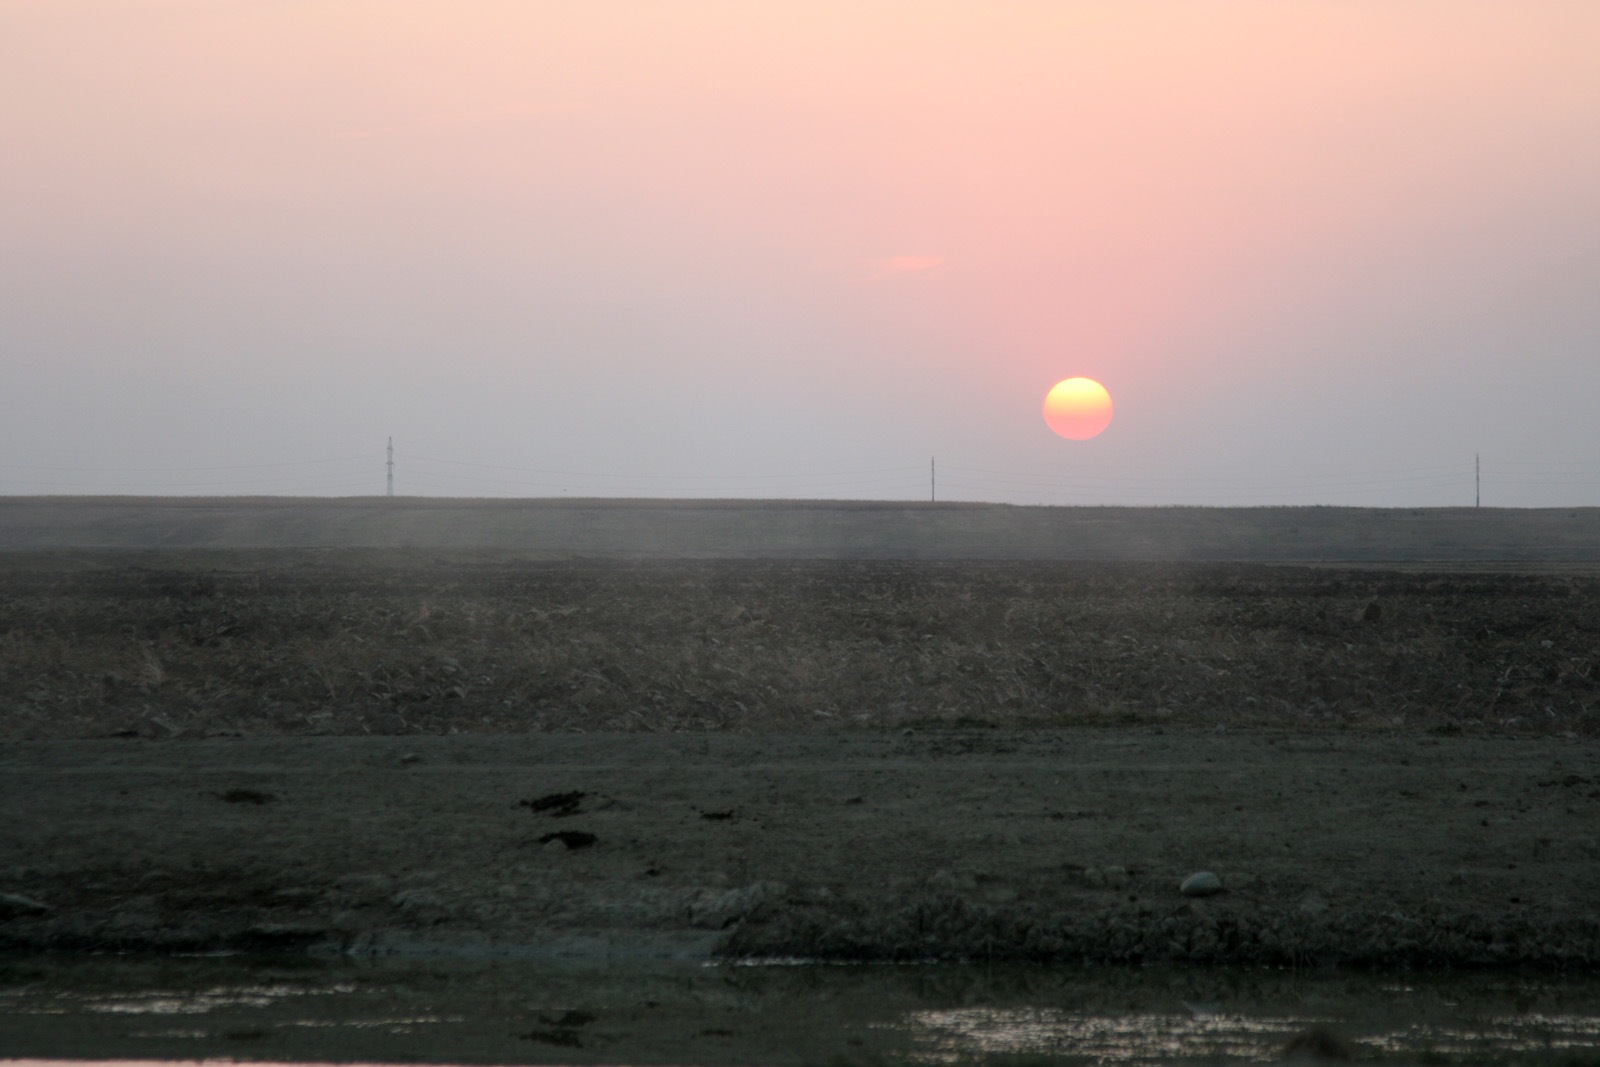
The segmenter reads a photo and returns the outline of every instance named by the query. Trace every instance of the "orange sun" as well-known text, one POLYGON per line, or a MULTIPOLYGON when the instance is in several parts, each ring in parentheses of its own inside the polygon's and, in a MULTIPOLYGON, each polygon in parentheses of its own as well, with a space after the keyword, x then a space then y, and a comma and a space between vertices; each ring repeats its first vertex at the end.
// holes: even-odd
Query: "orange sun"
POLYGON ((1100 383, 1086 377, 1074 377, 1058 382, 1047 394, 1043 406, 1043 416, 1050 429, 1062 437, 1073 440, 1086 440, 1100 434, 1111 422, 1113 414, 1112 398, 1100 383))

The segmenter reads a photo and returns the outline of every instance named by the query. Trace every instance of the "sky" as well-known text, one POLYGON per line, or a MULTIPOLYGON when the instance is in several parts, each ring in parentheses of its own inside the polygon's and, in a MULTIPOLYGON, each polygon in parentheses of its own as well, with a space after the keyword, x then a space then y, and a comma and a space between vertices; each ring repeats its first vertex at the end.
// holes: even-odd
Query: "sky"
POLYGON ((392 437, 396 495, 832 498, 1071 504, 1600 506, 1600 4, 1589 0, 1196 0, 1095 2, 816 0, 0 0, 0 493, 381 495, 392 437), (1056 437, 1041 415, 1051 385, 1077 375, 1101 381, 1116 404, 1110 427, 1085 442, 1056 437))

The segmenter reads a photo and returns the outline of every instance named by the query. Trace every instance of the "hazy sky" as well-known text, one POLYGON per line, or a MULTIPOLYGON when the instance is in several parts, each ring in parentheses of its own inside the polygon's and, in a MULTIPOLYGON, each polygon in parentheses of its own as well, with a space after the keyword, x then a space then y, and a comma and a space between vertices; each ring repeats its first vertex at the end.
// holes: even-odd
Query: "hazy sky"
POLYGON ((926 498, 936 457, 940 498, 1028 503, 1471 504, 1479 452, 1485 505, 1600 505, 1600 2, 1536 0, 1049 2, 344 0, 0 0, 0 492, 382 494, 389 436, 394 436, 398 494, 926 498), (1117 404, 1111 428, 1089 442, 1054 437, 1040 414, 1049 387, 1076 374, 1102 381, 1117 404))

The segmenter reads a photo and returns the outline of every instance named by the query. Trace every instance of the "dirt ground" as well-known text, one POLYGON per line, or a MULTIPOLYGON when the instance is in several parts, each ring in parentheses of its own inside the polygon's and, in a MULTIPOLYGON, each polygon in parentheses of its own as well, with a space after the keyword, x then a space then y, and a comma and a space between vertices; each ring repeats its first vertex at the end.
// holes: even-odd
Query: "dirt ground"
POLYGON ((152 949, 273 948, 330 952, 542 955, 599 958, 730 955, 895 959, 1032 959, 1594 967, 1600 954, 1600 744, 1573 738, 1421 737, 1139 728, 1056 730, 926 729, 904 733, 546 735, 378 738, 247 738, 13 742, 0 749, 0 889, 12 894, 0 939, 9 948, 152 949), (1182 896, 1179 883, 1199 869, 1218 873, 1227 892, 1201 899, 1182 896))
POLYGON ((0 581, 0 948, 160 950, 252 948, 339 953, 701 958, 711 956, 1593 967, 1600 965, 1600 584, 1592 574, 1350 570, 1234 564, 926 563, 884 561, 537 562, 455 553, 186 552, 9 554, 0 581), (1198 870, 1220 875, 1224 893, 1185 897, 1178 886, 1198 870))
POLYGON ((189 551, 0 553, 0 739, 547 732, 887 729, 944 723, 1048 727, 1098 723, 1600 734, 1600 575, 1579 570, 1520 573, 1218 564, 777 560, 673 561, 527 560, 459 551, 189 551))

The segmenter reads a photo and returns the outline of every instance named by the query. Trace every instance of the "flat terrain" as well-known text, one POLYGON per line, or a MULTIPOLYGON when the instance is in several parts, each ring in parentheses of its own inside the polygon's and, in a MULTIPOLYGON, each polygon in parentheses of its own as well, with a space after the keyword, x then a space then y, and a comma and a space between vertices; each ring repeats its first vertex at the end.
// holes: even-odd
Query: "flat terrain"
POLYGON ((212 947, 602 956, 802 955, 841 958, 986 958, 1590 966, 1600 961, 1600 717, 1600 511, 1322 509, 1057 509, 832 503, 4 499, 0 505, 0 767, 0 945, 175 950, 212 947), (1176 886, 1200 868, 1222 875, 1225 894, 1189 899, 1176 886))
POLYGON ((0 497, 0 551, 55 548, 210 549, 265 548, 406 548, 503 551, 527 558, 801 559, 1250 561, 1316 561, 1549 564, 1600 563, 1600 507, 1538 509, 1293 507, 1249 508, 1145 507, 1028 507, 965 503, 597 499, 0 497))
POLYGON ((0 555, 0 737, 12 738, 581 731, 894 729, 931 723, 1044 727, 1115 724, 1596 734, 1600 686, 1600 575, 1471 573, 1197 563, 822 561, 526 561, 463 551, 189 551, 12 553, 0 555))
POLYGON ((757 560, 533 560, 484 550, 188 550, 11 552, 0 561, 0 871, 0 944, 18 948, 177 950, 225 946, 345 951, 611 956, 796 955, 831 957, 1589 966, 1600 964, 1600 730, 1600 581, 1581 566, 1499 570, 1060 561, 757 560), (1203 900, 1178 894, 1180 880, 1202 868, 1220 874, 1227 892, 1203 900))
POLYGON ((1021 959, 1591 967, 1600 962, 1600 746, 1591 740, 1088 730, 958 730, 904 733, 548 735, 509 737, 303 738, 10 743, 0 753, 0 790, 7 816, 0 863, 7 888, 51 907, 0 924, 11 947, 172 950, 223 947, 632 958, 716 954, 886 959, 1021 959), (1220 874, 1228 892, 1200 900, 1179 895, 1179 882, 1201 868, 1220 874))

